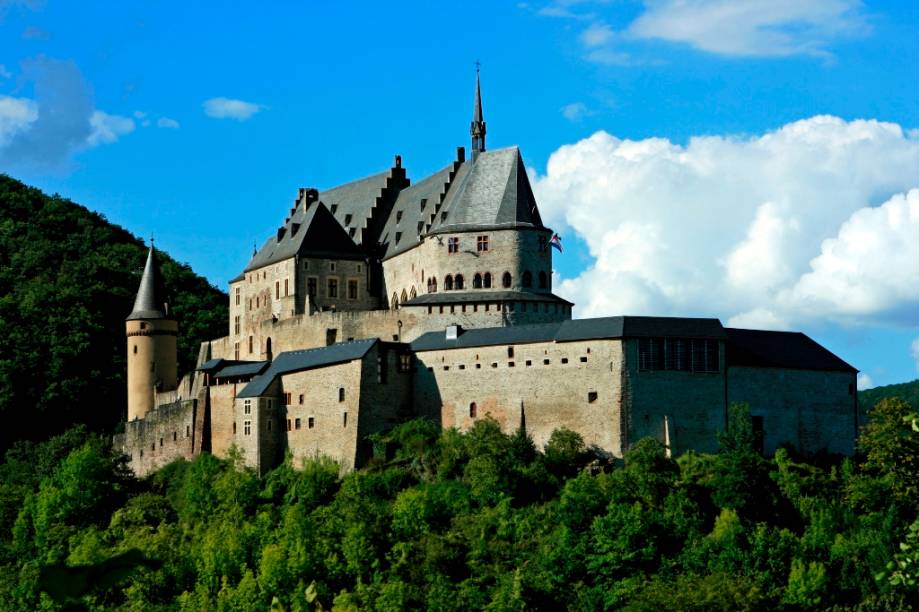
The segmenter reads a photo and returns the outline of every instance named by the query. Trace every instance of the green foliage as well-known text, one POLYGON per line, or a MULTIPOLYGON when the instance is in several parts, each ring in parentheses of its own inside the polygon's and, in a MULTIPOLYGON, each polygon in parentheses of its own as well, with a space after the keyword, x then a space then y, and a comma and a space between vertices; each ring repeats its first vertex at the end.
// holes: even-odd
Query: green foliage
MULTIPOLYGON (((207 455, 170 464, 142 482, 128 476, 106 441, 77 430, 43 444, 17 444, 0 468, 7 529, 0 539, 0 609, 59 609, 61 604, 96 609, 262 610, 469 609, 510 610, 713 610, 906 609, 919 603, 916 574, 919 523, 916 506, 891 494, 902 475, 891 462, 890 437, 900 426, 865 429, 865 461, 812 464, 781 450, 772 460, 758 456, 742 423, 729 432, 718 455, 687 454, 671 460, 658 440, 640 440, 618 465, 600 469, 576 435, 564 430, 553 435, 542 454, 522 430, 507 436, 494 420, 482 419, 467 432, 440 431, 425 421, 406 423, 375 439, 384 452, 370 467, 341 476, 336 463, 320 458, 295 466, 288 460, 260 479, 234 453, 224 460, 207 455), (853 490, 882 493, 878 499, 852 495, 853 490)), ((895 424, 903 411, 881 408, 895 424)))
POLYGON ((883 400, 893 398, 898 398, 910 404, 914 410, 919 410, 919 379, 909 382, 882 386, 860 391, 858 393, 859 408, 863 412, 867 412, 883 400))
MULTIPOLYGON (((0 173, 0 335, 3 339, 0 362, 0 453, 21 439, 41 440, 64 431, 77 423, 86 423, 92 431, 112 431, 125 413, 125 352, 124 319, 131 310, 146 252, 140 240, 96 214, 60 196, 48 196, 0 173)), ((181 324, 178 345, 180 372, 194 368, 200 342, 225 333, 228 297, 184 265, 159 252, 162 273, 173 313, 181 324)))

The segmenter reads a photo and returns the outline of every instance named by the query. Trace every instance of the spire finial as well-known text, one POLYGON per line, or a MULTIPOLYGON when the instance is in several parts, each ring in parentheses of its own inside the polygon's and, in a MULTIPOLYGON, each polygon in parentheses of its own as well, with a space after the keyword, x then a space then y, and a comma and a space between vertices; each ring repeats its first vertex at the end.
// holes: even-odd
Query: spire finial
POLYGON ((474 112, 470 130, 472 138, 472 158, 474 162, 479 153, 485 151, 486 124, 484 120, 481 97, 480 74, 480 63, 477 59, 475 63, 476 69, 476 85, 474 103, 474 112))

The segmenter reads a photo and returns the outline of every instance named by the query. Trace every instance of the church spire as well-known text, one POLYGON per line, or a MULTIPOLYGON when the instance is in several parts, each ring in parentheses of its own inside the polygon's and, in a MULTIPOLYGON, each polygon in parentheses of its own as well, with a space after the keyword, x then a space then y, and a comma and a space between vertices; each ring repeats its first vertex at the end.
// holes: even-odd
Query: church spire
POLYGON ((154 246, 151 239, 151 245, 149 249, 145 266, 139 287, 131 314, 128 316, 128 320, 147 319, 164 319, 169 317, 168 308, 165 298, 165 292, 156 259, 154 246))
POLYGON ((485 151, 486 124, 483 117, 479 71, 479 62, 476 62, 476 84, 473 119, 471 125, 470 131, 472 138, 472 145, 471 150, 473 162, 477 158, 478 154, 485 151))

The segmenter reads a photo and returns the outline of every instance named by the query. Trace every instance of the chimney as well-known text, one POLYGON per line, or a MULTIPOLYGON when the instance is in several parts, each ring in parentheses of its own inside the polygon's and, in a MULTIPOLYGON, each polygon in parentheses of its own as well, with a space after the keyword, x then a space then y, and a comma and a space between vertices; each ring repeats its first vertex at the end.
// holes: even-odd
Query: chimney
POLYGON ((457 324, 453 324, 446 327, 446 331, 445 336, 446 340, 456 340, 462 334, 463 330, 461 326, 457 324))
POLYGON ((395 155, 394 162, 394 167, 397 168, 401 168, 402 166, 402 160, 401 155, 395 155))

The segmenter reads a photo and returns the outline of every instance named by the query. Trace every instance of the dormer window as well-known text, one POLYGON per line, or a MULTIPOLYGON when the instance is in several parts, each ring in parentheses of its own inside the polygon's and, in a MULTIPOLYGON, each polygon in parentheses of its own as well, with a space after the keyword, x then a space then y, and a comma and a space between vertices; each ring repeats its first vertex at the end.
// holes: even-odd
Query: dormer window
POLYGON ((402 233, 400 232, 396 232, 395 237, 395 243, 398 244, 401 239, 402 233))
POLYGON ((353 228, 353 227, 349 229, 349 236, 353 239, 356 233, 356 228, 353 228))
POLYGON ((350 214, 346 214, 345 217, 344 222, 346 226, 351 224, 352 219, 352 215, 350 214))
POLYGON ((417 224, 417 231, 420 235, 422 233, 424 225, 424 223, 423 221, 419 221, 417 224))
POLYGON ((427 202, 427 200, 426 198, 422 198, 420 202, 420 210, 423 211, 425 210, 427 202))
POLYGON ((332 204, 330 208, 330 210, 333 215, 336 214, 338 206, 337 204, 332 204))
POLYGON ((403 212, 401 211, 397 211, 396 216, 396 221, 397 225, 401 220, 403 215, 403 212))
POLYGON ((441 221, 445 221, 447 217, 447 211, 443 211, 441 214, 441 221))

